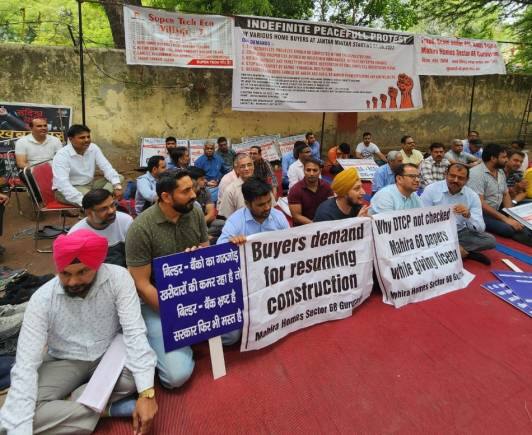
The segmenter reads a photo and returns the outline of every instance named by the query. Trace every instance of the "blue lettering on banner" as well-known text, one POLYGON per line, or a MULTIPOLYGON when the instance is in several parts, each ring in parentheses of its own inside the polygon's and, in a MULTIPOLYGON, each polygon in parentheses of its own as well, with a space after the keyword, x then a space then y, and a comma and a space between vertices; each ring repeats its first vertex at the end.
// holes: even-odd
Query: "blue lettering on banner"
POLYGON ((243 303, 239 253, 238 249, 234 244, 227 243, 196 250, 192 252, 185 252, 157 258, 153 260, 153 268, 158 296, 165 351, 167 352, 203 341, 237 329, 241 329, 243 322, 243 303))

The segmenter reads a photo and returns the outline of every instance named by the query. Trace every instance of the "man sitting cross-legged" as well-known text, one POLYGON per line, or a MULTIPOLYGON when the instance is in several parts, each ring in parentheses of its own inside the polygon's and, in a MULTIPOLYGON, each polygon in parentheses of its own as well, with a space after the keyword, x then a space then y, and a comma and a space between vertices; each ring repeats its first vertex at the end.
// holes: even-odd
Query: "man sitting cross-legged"
POLYGON ((435 182, 427 186, 420 198, 424 206, 447 205, 452 205, 456 218, 458 236, 462 257, 471 259, 489 265, 491 262, 481 251, 495 248, 496 241, 492 235, 485 232, 485 225, 482 214, 482 206, 478 195, 470 188, 466 186, 469 176, 469 168, 463 164, 455 163, 450 165, 447 171, 445 180, 435 182))
POLYGON ((110 398, 112 402, 139 392, 133 416, 134 433, 148 433, 157 410, 153 387, 156 358, 146 339, 146 328, 140 312, 140 305, 133 281, 126 269, 114 265, 102 264, 107 252, 107 240, 87 230, 80 230, 72 234, 59 236, 54 243, 53 256, 58 275, 37 290, 28 303, 18 341, 16 363, 11 373, 11 387, 0 415, 1 426, 10 434, 48 433, 53 434, 85 434, 94 431, 101 414, 75 401, 81 394, 103 355, 117 334, 122 331, 126 350, 126 364, 116 383, 110 398))

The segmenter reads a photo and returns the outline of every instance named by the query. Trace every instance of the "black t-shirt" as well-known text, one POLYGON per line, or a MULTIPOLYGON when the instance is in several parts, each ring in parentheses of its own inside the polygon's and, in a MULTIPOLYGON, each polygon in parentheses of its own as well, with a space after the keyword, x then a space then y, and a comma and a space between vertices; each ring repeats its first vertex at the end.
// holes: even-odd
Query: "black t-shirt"
POLYGON ((328 221, 333 220, 338 220, 345 219, 357 216, 362 206, 357 204, 358 205, 353 206, 349 215, 344 214, 338 207, 336 203, 336 198, 330 198, 323 202, 322 202, 316 211, 314 218, 314 222, 328 221))

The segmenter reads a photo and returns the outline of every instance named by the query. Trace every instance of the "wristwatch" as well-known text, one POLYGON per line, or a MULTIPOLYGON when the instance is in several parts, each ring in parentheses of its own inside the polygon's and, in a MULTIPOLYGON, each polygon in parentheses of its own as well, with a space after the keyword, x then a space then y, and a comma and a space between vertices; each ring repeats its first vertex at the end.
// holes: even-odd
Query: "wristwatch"
POLYGON ((144 398, 153 399, 155 396, 155 391, 153 387, 151 388, 149 388, 139 393, 139 398, 144 398))

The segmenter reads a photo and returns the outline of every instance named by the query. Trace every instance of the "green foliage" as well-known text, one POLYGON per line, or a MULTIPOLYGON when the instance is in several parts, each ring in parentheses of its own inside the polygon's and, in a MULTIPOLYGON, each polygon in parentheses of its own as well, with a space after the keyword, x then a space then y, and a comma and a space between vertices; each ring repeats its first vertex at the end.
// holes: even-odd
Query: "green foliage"
MULTIPOLYGON (((43 45, 69 45, 73 44, 68 28, 70 26, 75 37, 77 38, 78 27, 77 0, 3 0, 0 10, 0 41, 36 44, 43 45)), ((105 13, 99 4, 83 3, 83 25, 86 44, 90 46, 113 46, 111 34, 105 13)))

